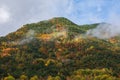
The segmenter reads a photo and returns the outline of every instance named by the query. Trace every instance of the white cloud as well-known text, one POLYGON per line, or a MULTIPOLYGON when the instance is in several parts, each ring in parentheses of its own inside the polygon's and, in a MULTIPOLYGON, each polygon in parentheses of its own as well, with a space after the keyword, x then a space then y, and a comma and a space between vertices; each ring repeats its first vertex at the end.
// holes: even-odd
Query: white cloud
POLYGON ((29 23, 37 22, 43 20, 49 19, 55 17, 66 16, 66 15, 71 13, 72 12, 70 8, 71 4, 72 3, 70 2, 74 0, 12 0, 13 1, 6 0, 2 0, 4 1, 0 1, 0 5, 5 5, 9 8, 9 12, 6 8, 3 10, 2 8, 2 13, 4 12, 4 16, 1 16, 0 19, 2 18, 3 23, 4 21, 4 24, 0 25, 0 36, 2 35, 6 35, 7 33, 12 32, 16 30, 22 26, 23 25, 29 23), (7 24, 5 23, 6 21, 7 23, 7 24), (10 28, 9 29, 9 30, 6 29, 10 28))
POLYGON ((10 13, 8 12, 7 8, 6 8, 2 6, 1 8, 0 6, 0 23, 4 23, 8 21, 10 17, 10 13))
MULTIPOLYGON (((74 0, 11 0, 13 1, 7 0, 0 0, 0 5, 6 5, 6 7, 2 6, 1 8, 0 6, 0 23, 3 23, 1 24, 0 25, 0 36, 3 35, 5 35, 16 30, 22 26, 23 25, 28 23, 37 22, 43 20, 49 19, 55 17, 60 17, 58 16, 66 17, 74 22, 78 24, 86 24, 91 23, 102 22, 104 21, 103 17, 106 16, 108 16, 110 12, 116 11, 115 8, 119 9, 119 5, 114 7, 114 9, 112 9, 110 5, 106 3, 107 1, 110 2, 112 1, 106 0, 78 0, 77 2, 74 0), (103 16, 102 17, 101 12, 107 11, 106 10, 106 8, 102 8, 107 5, 111 11, 107 13, 103 16), (8 29, 9 27, 9 31, 8 29)), ((120 1, 118 0, 117 4, 120 1)), ((114 4, 114 1, 113 2, 114 4)))
POLYGON ((107 23, 105 24, 106 23, 98 25, 97 28, 89 30, 88 29, 87 35, 89 35, 93 37, 96 37, 102 39, 108 39, 112 38, 116 36, 119 36, 120 34, 120 14, 119 14, 115 11, 113 11, 114 9, 111 11, 110 12, 108 15, 108 17, 106 20, 107 23))

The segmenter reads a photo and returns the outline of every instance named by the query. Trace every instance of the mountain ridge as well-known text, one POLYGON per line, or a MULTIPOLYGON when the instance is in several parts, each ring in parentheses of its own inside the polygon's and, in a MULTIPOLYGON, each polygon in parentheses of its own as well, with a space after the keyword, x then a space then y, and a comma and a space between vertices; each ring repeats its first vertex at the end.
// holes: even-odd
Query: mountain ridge
MULTIPOLYGON (((5 36, 10 36, 10 34, 13 34, 17 36, 19 36, 19 35, 17 35, 17 33, 20 33, 21 36, 23 37, 24 35, 22 34, 22 32, 26 32, 24 34, 28 32, 27 30, 30 30, 31 29, 31 30, 38 29, 38 30, 34 30, 38 32, 38 30, 41 31, 40 29, 42 29, 42 28, 47 28, 48 27, 48 29, 54 26, 61 26, 64 25, 65 27, 70 27, 71 29, 75 29, 76 30, 76 29, 79 29, 80 31, 77 30, 79 32, 81 31, 81 34, 82 32, 86 32, 84 30, 81 30, 81 28, 80 28, 81 26, 75 24, 66 18, 63 17, 56 17, 56 18, 53 18, 48 20, 41 21, 36 23, 27 24, 22 26, 24 26, 17 30, 17 31, 9 33, 8 35, 5 36), (72 25, 73 27, 70 26, 72 25), (49 24, 49 26, 47 26, 49 24), (47 27, 45 27, 46 25, 47 27), (31 25, 29 26, 29 25, 31 25), (37 26, 35 27, 35 26, 37 26), (34 28, 34 29, 33 28, 34 28), (15 34, 16 33, 16 34, 15 34), (23 35, 23 36, 22 35, 23 35)), ((91 27, 92 25, 98 25, 98 23, 95 24, 91 24, 91 27)), ((85 26, 89 26, 90 29, 90 25, 85 25, 85 26)), ((82 26, 84 26, 82 25, 82 26)), ((87 29, 87 28, 86 28, 87 29)), ((44 30, 45 31, 45 30, 44 30)), ((4 36, 3 37, 4 37, 4 36)))
POLYGON ((67 80, 67 78, 69 78, 68 80, 72 80, 81 79, 82 76, 83 80, 84 80, 91 75, 90 80, 94 80, 97 76, 97 79, 102 79, 103 76, 107 79, 116 80, 119 78, 120 72, 120 50, 119 39, 115 38, 107 39, 108 40, 101 39, 87 35, 85 34, 88 30, 96 28, 99 23, 95 24, 87 25, 77 25, 67 19, 62 17, 63 18, 56 18, 50 19, 46 21, 42 21, 37 23, 27 24, 22 27, 16 31, 7 35, 8 36, 2 37, 0 39, 0 77, 6 77, 8 73, 18 79, 20 75, 25 75, 29 77, 29 78, 36 75, 40 77, 44 80, 48 79, 49 80, 50 76, 53 80, 57 80, 54 78, 59 77, 59 80, 67 80))

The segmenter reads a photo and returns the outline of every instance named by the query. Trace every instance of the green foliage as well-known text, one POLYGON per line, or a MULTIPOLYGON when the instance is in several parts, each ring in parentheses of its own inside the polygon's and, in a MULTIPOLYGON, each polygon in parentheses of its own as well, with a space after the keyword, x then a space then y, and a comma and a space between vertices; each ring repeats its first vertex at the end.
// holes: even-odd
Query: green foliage
POLYGON ((5 76, 4 80, 14 80, 16 79, 12 76, 10 75, 6 77, 5 76))
POLYGON ((80 69, 76 71, 75 71, 71 77, 72 80, 89 80, 87 79, 92 80, 117 80, 118 78, 112 76, 111 73, 108 72, 112 72, 107 69, 92 69, 94 70, 88 69, 80 69))
POLYGON ((30 80, 39 80, 38 76, 34 75, 36 76, 31 77, 30 80))
POLYGON ((58 76, 54 77, 50 76, 48 76, 47 80, 60 80, 62 79, 58 76))
POLYGON ((21 75, 20 78, 20 80, 28 80, 28 77, 25 75, 21 75))
POLYGON ((99 75, 101 76, 97 76, 93 79, 96 80, 117 80, 113 77, 108 75, 99 75))
MULTIPOLYGON (((86 31, 90 29, 96 28, 96 26, 100 23, 88 25, 77 25, 65 18, 61 17, 59 18, 54 18, 46 21, 42 21, 37 23, 27 24, 22 27, 15 32, 11 33, 4 37, 0 37, 0 78, 4 78, 4 76, 7 76, 7 72, 8 73, 12 74, 16 79, 25 80, 29 80, 27 79, 34 80, 67 80, 65 79, 72 80, 89 80, 87 79, 94 80, 114 80, 118 79, 119 80, 120 70, 120 44, 119 40, 120 40, 119 36, 116 37, 109 40, 110 39, 106 40, 99 39, 85 35, 86 31), (20 75, 24 73, 26 75, 20 75)), ((8 78, 9 76, 5 78, 7 79, 8 78)))

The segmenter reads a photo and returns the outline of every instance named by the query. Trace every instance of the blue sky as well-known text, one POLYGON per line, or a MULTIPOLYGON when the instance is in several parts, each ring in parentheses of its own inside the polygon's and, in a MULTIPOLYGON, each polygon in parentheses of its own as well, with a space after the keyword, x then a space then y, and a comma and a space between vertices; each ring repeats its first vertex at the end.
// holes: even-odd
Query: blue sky
POLYGON ((119 11, 120 7, 120 1, 118 0, 75 0, 73 5, 73 9, 75 9, 74 12, 74 14, 71 13, 71 15, 74 17, 68 16, 72 19, 75 18, 74 21, 79 24, 86 24, 100 22, 109 22, 110 18, 110 17, 119 15, 120 13, 120 9, 119 11))
POLYGON ((2 36, 14 31, 18 29, 23 25, 28 23, 37 22, 43 20, 50 19, 54 17, 65 17, 69 19, 77 24, 81 25, 84 24, 90 24, 95 23, 106 22, 115 24, 119 24, 120 14, 120 0, 0 0, 0 36, 2 36))

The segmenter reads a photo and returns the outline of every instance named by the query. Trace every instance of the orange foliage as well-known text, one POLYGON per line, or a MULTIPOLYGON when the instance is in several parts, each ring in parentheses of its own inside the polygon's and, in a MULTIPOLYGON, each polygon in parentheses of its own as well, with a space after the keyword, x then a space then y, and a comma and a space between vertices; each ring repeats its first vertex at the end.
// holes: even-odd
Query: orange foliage
POLYGON ((39 49, 42 53, 47 54, 48 52, 48 51, 45 47, 42 47, 39 49))
POLYGON ((59 24, 56 25, 56 30, 59 31, 65 30, 64 29, 64 27, 59 24))
POLYGON ((51 39, 52 38, 51 34, 41 34, 43 35, 38 35, 37 38, 40 39, 47 41, 51 39))
POLYGON ((113 38, 112 37, 109 41, 111 42, 109 43, 117 43, 118 42, 117 39, 113 38))
POLYGON ((11 56, 10 53, 11 51, 15 51, 19 49, 17 48, 7 48, 2 50, 2 54, 0 54, 1 57, 10 56, 11 56))
POLYGON ((54 24, 55 22, 55 20, 53 19, 49 21, 54 24))

